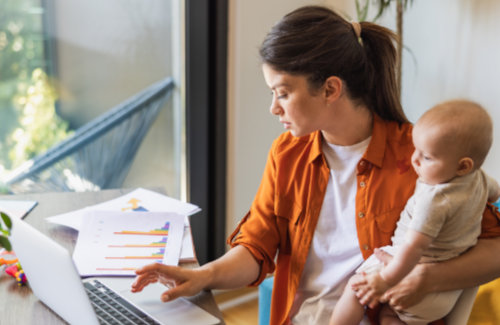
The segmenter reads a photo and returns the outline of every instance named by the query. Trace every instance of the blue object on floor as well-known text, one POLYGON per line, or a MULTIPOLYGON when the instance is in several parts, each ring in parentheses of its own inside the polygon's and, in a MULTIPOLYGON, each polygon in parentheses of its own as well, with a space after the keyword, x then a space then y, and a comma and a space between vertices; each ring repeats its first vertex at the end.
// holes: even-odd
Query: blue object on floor
POLYGON ((270 318, 270 311, 272 291, 273 287, 274 277, 269 277, 262 282, 259 286, 259 325, 268 325, 270 318))

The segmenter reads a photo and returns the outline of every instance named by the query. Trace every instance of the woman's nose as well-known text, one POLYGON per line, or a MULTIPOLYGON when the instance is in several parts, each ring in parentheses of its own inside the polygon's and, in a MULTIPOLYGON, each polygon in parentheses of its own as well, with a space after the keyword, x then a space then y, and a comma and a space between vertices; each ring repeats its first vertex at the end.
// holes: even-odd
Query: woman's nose
POLYGON ((282 109, 275 99, 273 98, 270 108, 270 113, 274 115, 281 115, 282 111, 282 109))

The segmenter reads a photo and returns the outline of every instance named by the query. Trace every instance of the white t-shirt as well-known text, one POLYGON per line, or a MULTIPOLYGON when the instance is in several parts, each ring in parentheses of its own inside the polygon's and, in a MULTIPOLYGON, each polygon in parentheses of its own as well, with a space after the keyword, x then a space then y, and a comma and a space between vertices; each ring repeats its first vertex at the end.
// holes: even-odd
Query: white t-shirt
POLYGON ((330 144, 323 140, 323 152, 330 168, 330 176, 318 221, 312 241, 310 249, 291 312, 293 324, 328 324, 334 307, 340 297, 349 278, 363 261, 357 237, 355 214, 355 199, 357 190, 356 177, 356 169, 359 162, 367 148, 371 138, 371 137, 357 144, 350 146, 339 146, 330 144))

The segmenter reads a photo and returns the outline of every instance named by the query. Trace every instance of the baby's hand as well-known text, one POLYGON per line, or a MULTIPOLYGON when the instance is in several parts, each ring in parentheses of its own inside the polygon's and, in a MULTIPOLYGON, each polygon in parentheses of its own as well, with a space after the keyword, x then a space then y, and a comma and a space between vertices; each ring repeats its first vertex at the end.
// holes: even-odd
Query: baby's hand
POLYGON ((379 272, 368 274, 362 274, 362 277, 351 286, 356 293, 356 295, 362 305, 366 305, 373 309, 378 303, 381 297, 390 287, 381 277, 379 272))

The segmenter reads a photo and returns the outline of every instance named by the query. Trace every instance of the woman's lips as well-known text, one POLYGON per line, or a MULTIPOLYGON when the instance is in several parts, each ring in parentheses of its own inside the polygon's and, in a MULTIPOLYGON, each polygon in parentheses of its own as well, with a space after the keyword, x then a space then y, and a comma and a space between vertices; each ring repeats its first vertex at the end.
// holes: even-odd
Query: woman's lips
POLYGON ((280 123, 282 123, 285 129, 289 129, 291 125, 291 124, 290 122, 280 121, 280 123))

